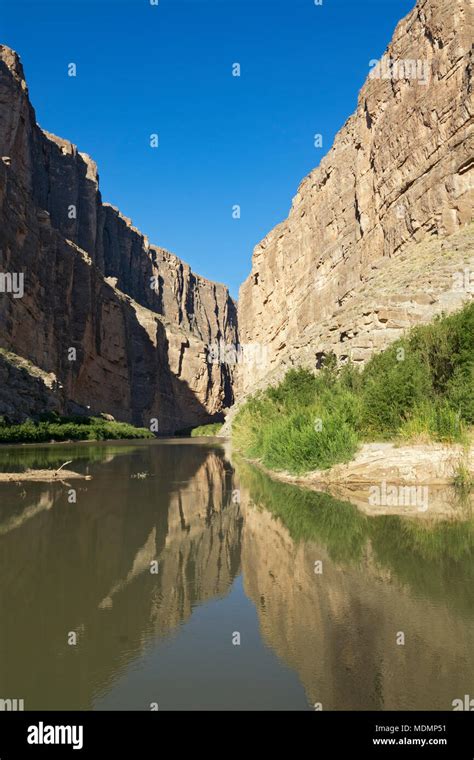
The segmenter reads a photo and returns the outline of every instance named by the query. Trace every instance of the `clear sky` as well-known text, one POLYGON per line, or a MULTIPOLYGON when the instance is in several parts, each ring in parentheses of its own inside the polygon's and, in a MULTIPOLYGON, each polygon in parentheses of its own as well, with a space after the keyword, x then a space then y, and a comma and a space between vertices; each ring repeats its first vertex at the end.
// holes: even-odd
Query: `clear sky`
POLYGON ((300 181, 317 164, 330 147, 336 133, 355 108, 358 92, 368 74, 369 60, 381 56, 398 21, 414 6, 416 0, 324 0, 320 7, 311 0, 160 0, 157 6, 146 0, 1 0, 0 40, 20 53, 40 126, 73 142, 98 162, 103 199, 119 207, 153 242, 180 256, 203 276, 228 284, 234 297, 250 269, 252 249, 272 227, 286 217, 300 181), (233 204, 241 205, 241 219, 232 219, 233 204), (159 135, 159 148, 150 148, 150 134, 159 135), (77 67, 77 77, 68 77, 68 66, 72 61, 77 67), (242 76, 232 77, 232 64, 239 62, 242 76), (323 148, 315 148, 313 135, 323 135, 323 148))

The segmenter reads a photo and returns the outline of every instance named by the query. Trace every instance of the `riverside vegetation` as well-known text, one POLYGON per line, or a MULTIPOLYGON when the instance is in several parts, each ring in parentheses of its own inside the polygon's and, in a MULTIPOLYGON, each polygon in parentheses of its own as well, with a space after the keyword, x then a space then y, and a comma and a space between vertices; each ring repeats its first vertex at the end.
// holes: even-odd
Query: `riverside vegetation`
POLYGON ((87 440, 91 441, 106 440, 154 438, 153 434, 146 428, 138 428, 126 423, 106 420, 99 417, 66 417, 60 416, 55 413, 44 414, 38 421, 28 420, 21 424, 9 424, 0 417, 0 443, 40 443, 54 441, 70 441, 87 440))
POLYGON ((300 474, 351 460, 360 444, 365 441, 400 439, 419 442, 440 441, 468 444, 474 417, 474 303, 454 314, 438 318, 430 324, 416 327, 381 353, 373 356, 361 372, 350 363, 337 372, 335 356, 328 355, 323 368, 317 375, 306 369, 290 370, 280 384, 255 394, 245 403, 233 422, 233 439, 235 447, 248 457, 258 459, 268 468, 300 474))
POLYGON ((195 428, 190 433, 191 437, 199 437, 203 436, 208 437, 217 436, 222 427, 222 422, 217 423, 213 423, 206 425, 202 425, 195 428))

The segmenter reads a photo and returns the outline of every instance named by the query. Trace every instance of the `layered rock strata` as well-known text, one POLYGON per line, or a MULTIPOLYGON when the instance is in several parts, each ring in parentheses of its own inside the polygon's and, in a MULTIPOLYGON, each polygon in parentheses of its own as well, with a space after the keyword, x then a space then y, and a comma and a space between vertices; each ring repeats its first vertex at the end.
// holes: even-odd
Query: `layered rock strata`
MULTIPOLYGON (((0 347, 25 358, 43 372, 54 375, 59 408, 111 413, 118 418, 145 426, 157 418, 160 431, 165 433, 209 421, 230 405, 233 401, 231 368, 208 361, 208 346, 221 340, 231 344, 237 341, 236 309, 226 287, 197 276, 190 267, 165 250, 153 246, 119 211, 101 201, 96 163, 70 143, 41 130, 37 125, 18 55, 5 46, 0 46, 0 262, 3 275, 22 277, 21 288, 14 293, 11 282, 4 278, 0 302, 0 347)), ((11 412, 11 399, 0 400, 0 412, 11 412)), ((13 417, 21 418, 25 412, 16 406, 13 417)))
POLYGON ((359 95, 357 107, 335 138, 334 145, 315 170, 302 181, 287 219, 272 230, 254 250, 251 274, 241 288, 239 298, 239 330, 242 344, 255 343, 266 346, 266 361, 242 363, 238 393, 244 394, 281 376, 287 367, 302 364, 315 368, 324 354, 333 349, 343 362, 349 358, 362 363, 376 350, 380 350, 414 322, 429 321, 437 310, 452 310, 472 296, 474 276, 468 287, 456 289, 452 276, 472 258, 473 238, 456 238, 453 246, 439 244, 441 237, 456 235, 473 217, 474 134, 472 128, 472 4, 462 0, 419 0, 412 12, 398 24, 384 57, 377 66, 371 61, 370 74, 359 95), (415 245, 429 240, 434 243, 428 254, 415 245))

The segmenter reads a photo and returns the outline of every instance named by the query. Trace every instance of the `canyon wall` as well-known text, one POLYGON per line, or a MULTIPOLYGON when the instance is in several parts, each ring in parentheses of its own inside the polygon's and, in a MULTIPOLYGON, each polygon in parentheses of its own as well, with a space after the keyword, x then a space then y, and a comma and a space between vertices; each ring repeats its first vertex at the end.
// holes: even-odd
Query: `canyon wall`
POLYGON ((0 292, 0 347, 19 360, 2 359, 4 377, 12 377, 24 358, 37 370, 34 387, 23 393, 0 392, 0 415, 21 420, 41 405, 35 390, 43 375, 51 379, 41 390, 50 408, 108 414, 144 426, 156 417, 164 434, 210 421, 232 405, 235 393, 240 397, 282 377, 290 366, 320 367, 327 353, 334 352, 341 363, 349 360, 361 364, 415 324, 456 309, 474 295, 474 262, 473 193, 472 4, 463 0, 418 0, 414 10, 399 23, 379 68, 368 62, 371 72, 359 95, 357 109, 339 132, 329 153, 301 183, 287 219, 272 230, 254 251, 251 274, 241 288, 238 311, 226 288, 199 276, 173 254, 152 244, 117 208, 102 202, 96 163, 69 142, 44 131, 37 125, 18 55, 0 45, 0 272, 22 274, 25 292, 17 299, 12 292, 0 292), (242 344, 243 360, 236 369, 224 361, 209 361, 208 346, 242 344))
MULTIPOLYGON (((190 267, 165 250, 154 246, 116 209, 102 202, 96 163, 70 143, 40 129, 30 102, 23 70, 16 52, 0 45, 0 262, 2 273, 23 275, 23 293, 4 292, 0 293, 0 346, 52 377, 59 408, 65 411, 107 412, 119 419, 147 426, 157 417, 160 431, 166 433, 210 421, 233 402, 231 367, 208 362, 208 345, 221 340, 231 344, 237 341, 236 309, 226 287, 197 276, 190 267)), ((24 407, 0 391, 0 413, 12 419, 22 419, 35 404, 24 407)))
POLYGON ((238 390, 239 395, 281 378, 288 367, 302 365, 316 369, 329 351, 334 352, 342 363, 350 359, 361 364, 375 351, 383 348, 414 323, 431 320, 436 312, 458 309, 474 292, 473 275, 464 287, 458 284, 466 267, 474 272, 473 227, 466 227, 473 217, 472 44, 473 34, 472 3, 465 0, 419 0, 411 13, 398 24, 381 66, 371 65, 370 75, 360 92, 356 112, 350 117, 335 138, 334 145, 315 170, 301 182, 288 218, 272 230, 254 250, 251 274, 241 287, 239 298, 239 331, 242 344, 261 344, 260 361, 245 360, 240 368, 238 390), (387 75, 389 60, 395 63, 387 75))

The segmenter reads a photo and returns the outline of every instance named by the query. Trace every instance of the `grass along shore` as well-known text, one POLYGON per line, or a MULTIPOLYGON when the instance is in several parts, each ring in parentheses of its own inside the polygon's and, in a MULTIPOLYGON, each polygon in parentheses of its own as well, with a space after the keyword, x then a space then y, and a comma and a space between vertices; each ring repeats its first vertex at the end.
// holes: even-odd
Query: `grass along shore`
POLYGON ((29 420, 21 424, 8 424, 0 417, 0 444, 37 443, 43 443, 87 440, 92 441, 154 438, 153 434, 146 428, 138 428, 126 423, 106 420, 99 417, 62 417, 54 413, 44 415, 39 421, 29 420))
POLYGON ((219 432, 223 425, 222 421, 217 423, 213 423, 202 425, 192 429, 190 435, 192 437, 209 437, 218 436, 219 432))
POLYGON ((354 456, 361 443, 380 440, 418 443, 434 441, 468 444, 474 422, 474 302, 455 314, 439 318, 427 325, 416 327, 381 353, 374 355, 361 372, 350 363, 337 372, 335 357, 329 356, 324 367, 317 375, 306 369, 290 370, 281 384, 253 395, 241 408, 233 421, 232 430, 233 445, 246 457, 259 460, 270 470, 301 474, 350 461, 354 456))

